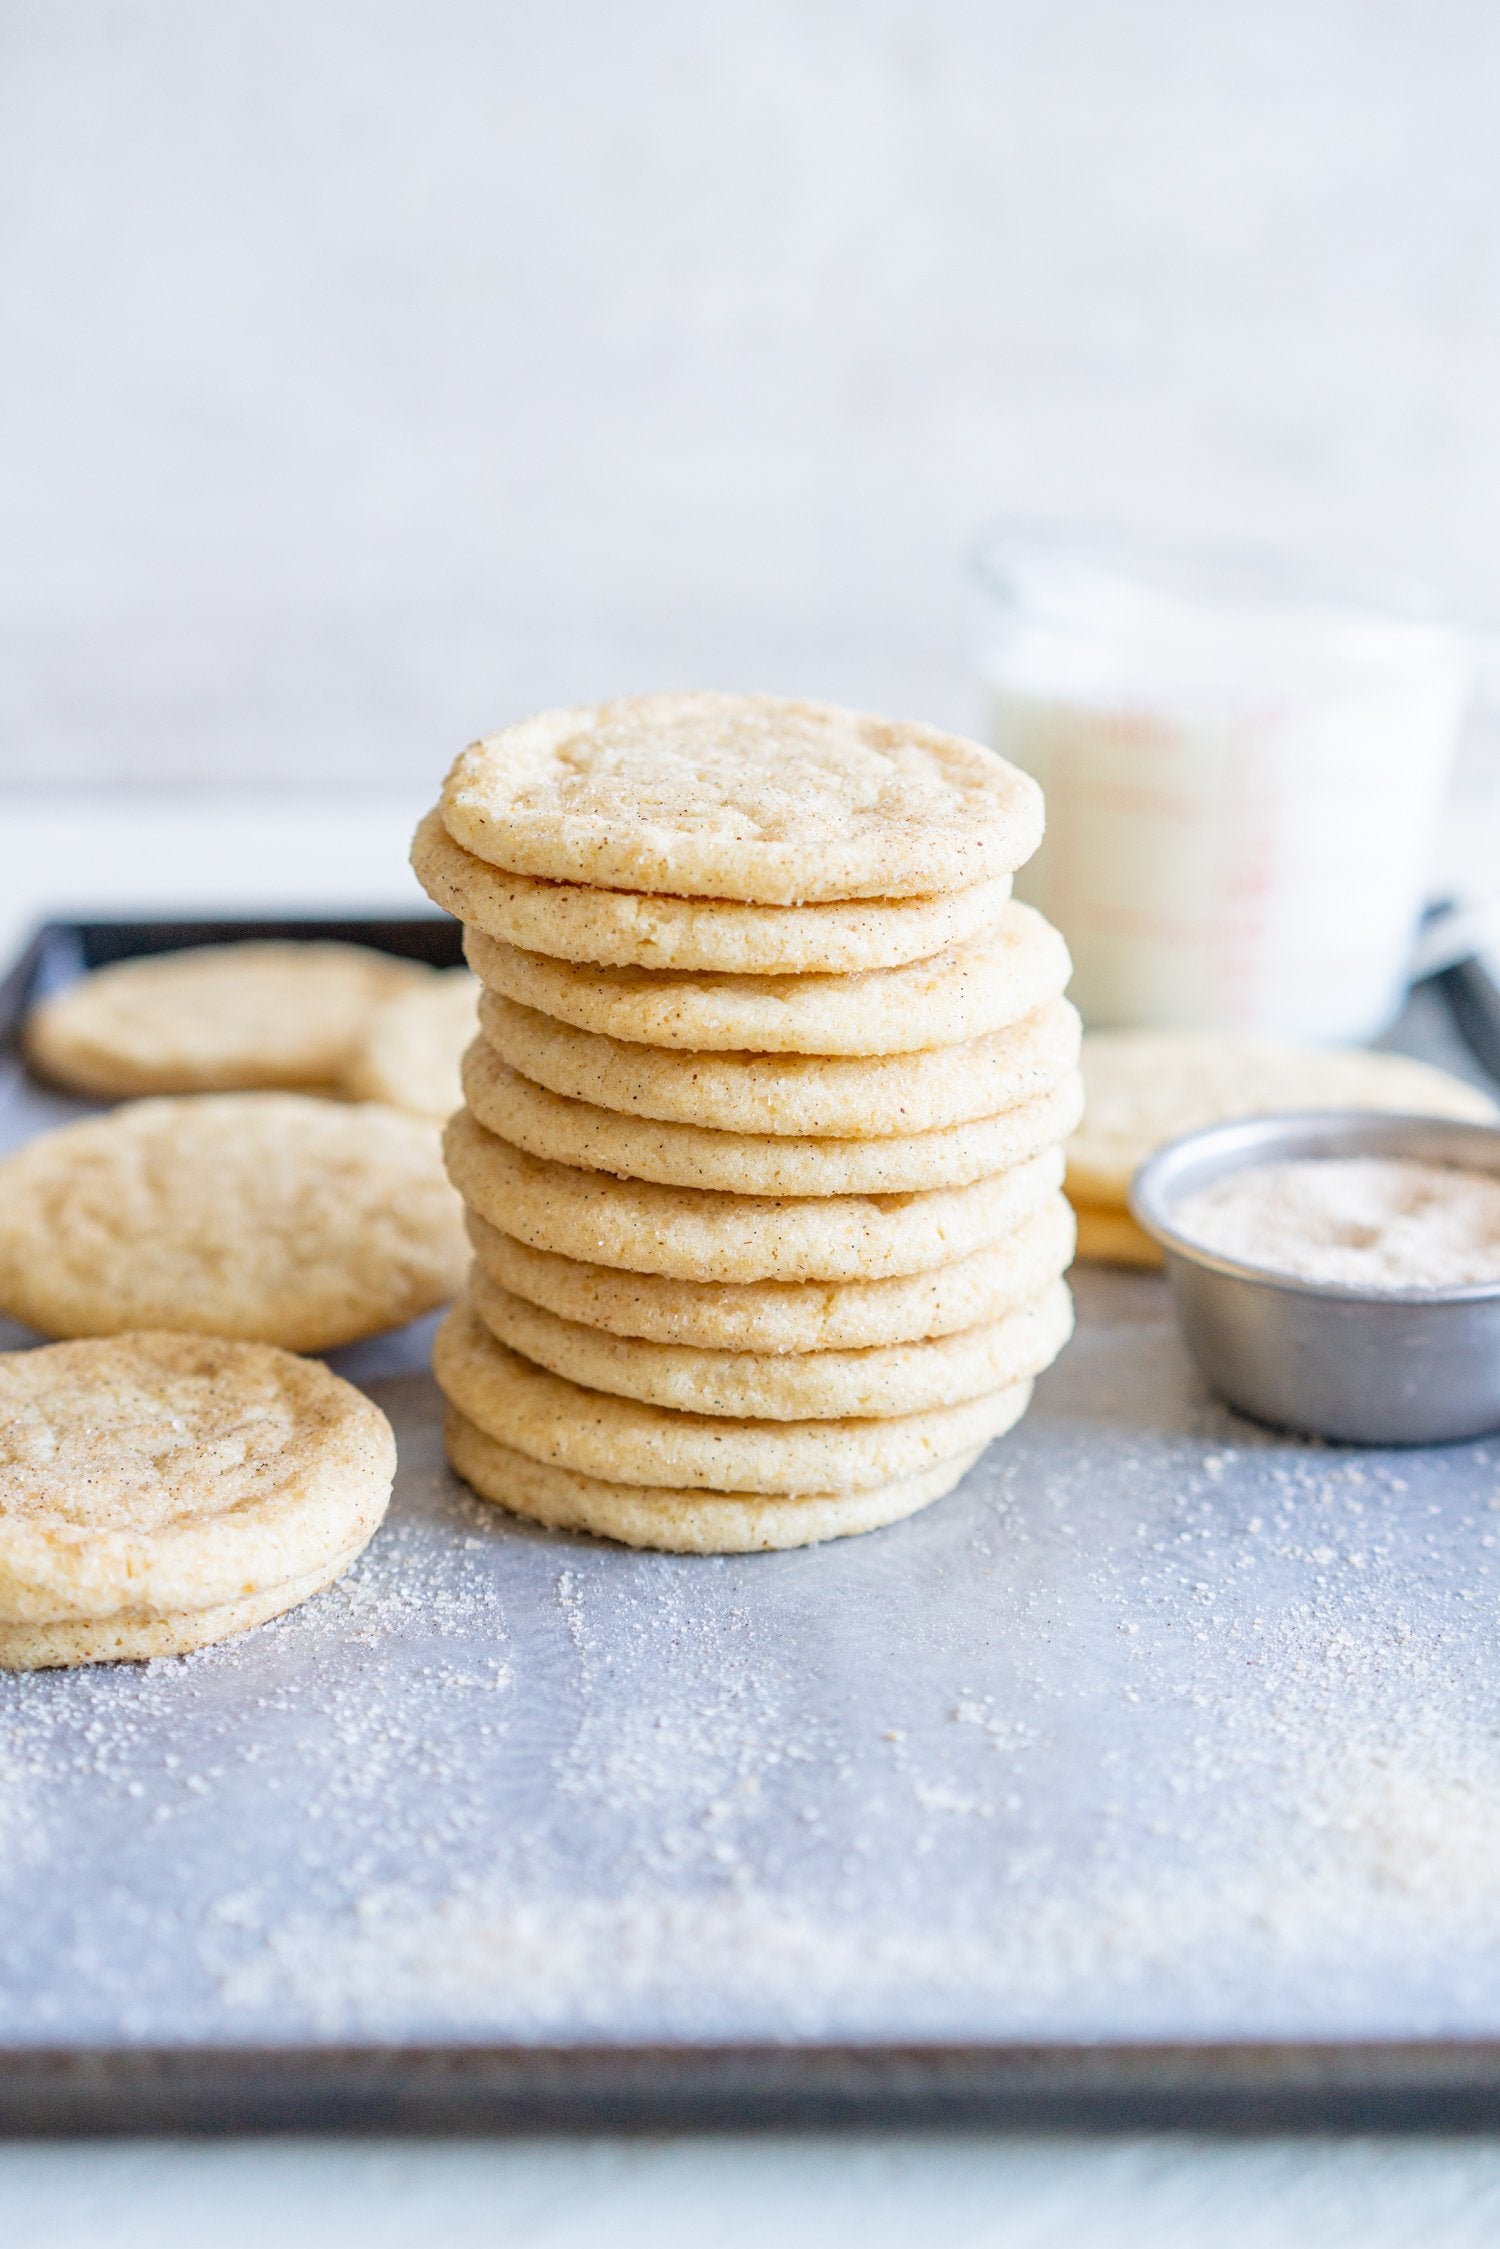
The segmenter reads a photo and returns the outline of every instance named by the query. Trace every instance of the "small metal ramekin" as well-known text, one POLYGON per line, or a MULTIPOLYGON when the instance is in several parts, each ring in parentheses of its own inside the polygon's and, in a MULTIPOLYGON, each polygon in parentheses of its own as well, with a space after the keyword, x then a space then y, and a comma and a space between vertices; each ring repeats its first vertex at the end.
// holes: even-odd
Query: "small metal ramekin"
POLYGON ((1500 1174, 1500 1127, 1366 1111, 1320 1111, 1253 1118, 1194 1132, 1158 1150, 1137 1172, 1130 1195, 1133 1216, 1162 1248, 1181 1329, 1203 1377, 1225 1401, 1256 1420, 1341 1441, 1380 1445, 1434 1444, 1500 1430, 1500 1281, 1456 1287, 1380 1291, 1294 1278, 1208 1250, 1180 1230, 1173 1215, 1187 1195, 1245 1166, 1310 1157, 1396 1157, 1500 1174))

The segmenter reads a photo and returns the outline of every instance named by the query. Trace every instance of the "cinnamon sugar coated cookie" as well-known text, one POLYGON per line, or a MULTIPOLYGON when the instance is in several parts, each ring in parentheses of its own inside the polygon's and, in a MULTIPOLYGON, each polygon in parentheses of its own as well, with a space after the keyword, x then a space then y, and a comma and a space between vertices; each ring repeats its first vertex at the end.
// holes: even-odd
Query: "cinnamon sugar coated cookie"
POLYGON ((977 1397, 1040 1373, 1055 1357, 1072 1332, 1071 1298, 1061 1280, 993 1322, 949 1336, 874 1349, 758 1354, 617 1337, 553 1315, 504 1290, 478 1268, 469 1281, 469 1302, 495 1339, 537 1365, 590 1389, 696 1414, 754 1419, 889 1418, 977 1397))
POLYGON ((479 1008, 481 1032, 507 1064, 553 1092, 625 1114, 755 1136, 878 1137, 925 1133, 994 1115, 1051 1088, 1077 1061, 1080 1033, 1078 1014, 1064 998, 1052 1001, 1024 1019, 979 1039, 916 1053, 852 1057, 669 1052, 585 1032, 484 991, 479 1008))
POLYGON ((1189 1131, 1239 1117, 1305 1109, 1362 1108, 1492 1122, 1497 1106, 1486 1094, 1441 1070, 1404 1055, 1350 1048, 1320 1048, 1234 1034, 1170 1032, 1091 1032, 1082 1044, 1086 1112, 1068 1150, 1068 1192, 1081 1204, 1123 1208, 1133 1174, 1156 1148, 1189 1131))
POLYGON ((1075 1208, 1077 1232, 1077 1255, 1080 1261, 1139 1267, 1143 1269, 1158 1268, 1165 1262, 1160 1247, 1137 1223, 1129 1211, 1079 1203, 1075 1208))
POLYGON ((1497 1106, 1486 1094, 1439 1069, 1401 1054, 1353 1048, 1316 1047, 1233 1033, 1143 1031, 1090 1033, 1081 1044, 1085 1114, 1067 1149, 1066 1189, 1078 1212, 1080 1260, 1158 1268, 1163 1262, 1160 1248, 1129 1214, 1127 1200, 1132 1176, 1155 1149, 1188 1132, 1239 1118, 1288 1111, 1347 1107, 1493 1122, 1497 1106))
POLYGON ((526 1151, 580 1168, 665 1184, 782 1197, 896 1193, 965 1185, 1013 1166, 1055 1145, 1075 1127, 1082 1108, 1081 1080, 1070 1070, 1052 1086, 997 1115, 925 1134, 849 1140, 742 1134, 630 1117, 553 1094, 511 1069, 481 1040, 467 1055, 461 1075, 469 1112, 481 1126, 526 1151))
POLYGON ((24 1028, 27 1060, 39 1074, 67 1087, 106 1098, 265 1088, 331 1088, 341 1080, 373 1007, 384 998, 431 981, 430 969, 368 948, 341 943, 276 941, 215 945, 133 958, 96 970, 33 1007, 24 1028))
POLYGON ((530 951, 568 960, 623 966, 746 974, 838 973, 896 966, 928 957, 994 923, 1011 893, 1010 876, 994 876, 958 890, 900 899, 863 899, 784 907, 607 889, 508 873, 467 851, 449 835, 436 808, 418 825, 411 862, 429 897, 466 925, 530 951))
POLYGON ((384 998, 369 1014, 343 1076, 343 1091, 353 1099, 384 1102, 417 1114, 443 1119, 461 1105, 460 1063, 476 1028, 477 981, 461 969, 431 974, 423 983, 384 998))
POLYGON ((905 1053, 957 1044, 1005 1028, 1062 995, 1071 971, 1062 938, 1033 909, 1011 901, 991 927, 927 959, 897 968, 843 975, 731 976, 586 966, 521 951, 481 932, 469 932, 464 946, 470 965, 488 990, 555 1020, 651 1049, 805 1054, 824 1058, 905 1053))
POLYGON ((978 1458, 978 1447, 904 1479, 861 1491, 790 1496, 642 1487, 615 1483, 534 1459, 491 1437, 450 1406, 445 1421, 445 1446, 452 1465, 477 1494, 512 1513, 554 1528, 588 1533, 634 1547, 697 1554, 758 1552, 799 1547, 878 1529, 910 1516, 952 1490, 978 1458))
POLYGON ((28 1668, 184 1652, 283 1612, 340 1575, 362 1550, 385 1513, 395 1472, 395 1442, 386 1418, 370 1400, 322 1366, 270 1347, 218 1338, 146 1332, 58 1344, 0 1356, 0 1666, 28 1668))
POLYGON ((1042 799, 1035 782, 986 748, 934 730, 810 702, 701 693, 646 696, 544 713, 472 745, 457 759, 444 784, 441 813, 449 834, 470 852, 509 872, 601 887, 782 905, 865 897, 894 898, 957 889, 1011 871, 1033 853, 1042 831, 1042 799))
POLYGON ((996 1245, 933 1267, 877 1281, 722 1283, 641 1273, 576 1260, 532 1247, 500 1231, 471 1209, 466 1222, 478 1265, 499 1286, 566 1319, 617 1335, 706 1349, 788 1354, 872 1348, 939 1337, 995 1320, 1037 1294, 1066 1271, 1074 1251, 1075 1221, 1065 1198, 1055 1191, 996 1245))
POLYGON ((447 1399, 473 1424, 517 1451, 609 1482, 728 1492, 799 1493, 865 1489, 913 1474, 978 1447, 1018 1419, 1030 1398, 1027 1380, 967 1401, 888 1419, 732 1420, 670 1410, 587 1389, 537 1366, 496 1341, 467 1303, 459 1303, 440 1324, 434 1348, 434 1374, 447 1399))
POLYGON ((353 1106, 291 1094, 227 1094, 138 1102, 43 1135, 0 1164, 0 1310, 46 1334, 83 1337, 143 1327, 271 1341, 292 1350, 319 1351, 405 1323, 444 1302, 461 1284, 467 1261, 460 1205, 444 1176, 437 1123, 372 1104, 353 1106))
POLYGON ((493 1225, 534 1247, 585 1261, 692 1280, 727 1281, 868 1280, 917 1271, 998 1243, 1035 1212, 1062 1180, 1061 1149, 1049 1149, 1022 1164, 964 1187, 904 1195, 767 1198, 622 1180, 528 1155, 480 1127, 466 1111, 448 1125, 444 1143, 451 1177, 468 1205, 493 1225))

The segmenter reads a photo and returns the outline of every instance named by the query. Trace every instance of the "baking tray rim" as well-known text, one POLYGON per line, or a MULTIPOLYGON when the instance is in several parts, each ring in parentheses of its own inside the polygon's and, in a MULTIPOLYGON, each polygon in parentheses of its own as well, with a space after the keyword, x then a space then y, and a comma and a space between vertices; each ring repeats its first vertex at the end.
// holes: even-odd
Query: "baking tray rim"
POLYGON ((489 2133, 872 2129, 1415 2131, 1494 2130, 1500 2121, 1500 2040, 1165 2043, 619 2045, 343 2044, 0 2049, 0 2134, 7 2137, 187 2133, 489 2133))
POLYGON ((442 967, 462 965, 460 924, 436 908, 426 912, 374 914, 196 916, 124 915, 111 917, 57 913, 36 924, 0 974, 0 1051, 15 1043, 39 976, 60 947, 71 946, 83 970, 202 945, 271 941, 339 942, 366 946, 442 967))

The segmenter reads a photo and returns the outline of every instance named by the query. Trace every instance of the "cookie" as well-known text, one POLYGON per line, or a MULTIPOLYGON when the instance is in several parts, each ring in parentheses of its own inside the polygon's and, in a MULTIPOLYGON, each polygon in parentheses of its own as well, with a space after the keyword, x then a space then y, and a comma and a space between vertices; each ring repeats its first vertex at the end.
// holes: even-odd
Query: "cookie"
POLYGON ((671 1051, 850 1056, 905 1054, 975 1039, 1024 1019, 1064 991, 1072 968, 1061 936, 1033 909, 1011 901, 993 925, 921 962, 845 975, 743 976, 588 966, 525 952, 474 929, 465 935, 466 958, 487 989, 553 1019, 620 1041, 671 1051))
POLYGON ((882 1138, 940 1130, 1009 1110, 1052 1087, 1077 1063, 1080 1019, 1067 1000, 1054 1000, 1022 1021, 970 1043, 903 1055, 825 1059, 806 1056, 667 1053, 581 1031, 485 991, 479 1009, 481 1032, 506 1064, 552 1092, 624 1114, 742 1134, 842 1138, 882 1138))
POLYGON ((445 1442, 451 1465, 479 1496, 547 1527, 591 1533, 634 1547, 693 1554, 740 1553, 793 1548, 880 1528, 914 1513, 953 1489, 979 1457, 976 1449, 928 1468, 911 1477, 858 1492, 784 1497, 628 1486, 589 1477, 530 1457, 496 1441, 450 1406, 445 1419, 445 1442))
POLYGON ((719 1283, 638 1273, 582 1262, 529 1247, 469 1211, 468 1230, 478 1264, 501 1288, 568 1320, 624 1336, 709 1350, 784 1353, 861 1350, 942 1336, 996 1320, 1041 1291, 1065 1271, 1073 1255, 1075 1228, 1071 1207, 1054 1191, 998 1245, 933 1269, 879 1281, 719 1283))
POLYGON ((470 1112, 482 1126, 528 1152, 580 1168, 653 1182, 758 1195, 796 1197, 903 1192, 962 1185, 1018 1164, 1067 1138, 1082 1112, 1081 1082, 1075 1070, 1035 1097, 993 1117, 923 1135, 851 1140, 746 1135, 633 1118, 550 1093, 506 1065, 482 1039, 470 1049, 463 1067, 463 1090, 470 1112))
POLYGON ((361 1549, 356 1547, 314 1571, 263 1592, 207 1609, 150 1617, 124 1612, 112 1618, 37 1624, 0 1624, 0 1671, 70 1667, 109 1661, 141 1661, 181 1654, 237 1636, 296 1607, 334 1583, 356 1560, 361 1549))
POLYGON ((1012 890, 1009 875, 998 876, 933 896, 829 902, 783 907, 677 897, 548 881, 496 868, 453 841, 436 809, 418 825, 411 862, 429 897, 466 925, 528 951, 568 960, 615 966, 747 974, 846 973, 893 967, 930 956, 993 925, 1012 890))
POLYGON ((450 1176, 466 1202, 493 1225, 531 1246, 578 1260, 697 1281, 871 1280, 930 1267, 1000 1242, 1043 1203, 1062 1178, 1062 1151, 1051 1149, 1010 1171, 965 1187, 910 1195, 791 1199, 747 1196, 627 1181, 530 1156, 482 1128, 463 1111, 446 1128, 445 1149, 450 1176))
POLYGON ((1076 1208, 1077 1238, 1077 1255, 1080 1261, 1158 1269, 1164 1262, 1160 1248, 1126 1210, 1081 1205, 1076 1208))
POLYGON ((1076 1204, 1123 1208, 1133 1173, 1159 1145, 1204 1126, 1254 1114, 1348 1107, 1492 1122, 1497 1107, 1485 1094, 1440 1070, 1402 1055, 1345 1048, 1314 1048, 1238 1034, 1158 1032, 1091 1033, 1083 1043, 1084 1120, 1068 1148, 1068 1192, 1076 1204))
POLYGON ((314 1353, 402 1324, 443 1303, 461 1284, 467 1261, 460 1205, 444 1177, 436 1124, 375 1104, 354 1107, 296 1094, 199 1095, 135 1103, 40 1136, 0 1165, 0 1309, 47 1334, 78 1337, 146 1327, 254 1339, 314 1353))
POLYGON ((281 1613, 337 1577, 364 1547, 385 1512, 396 1468, 390 1424, 369 1399, 323 1367, 261 1344, 147 1331, 0 1355, 0 1664, 28 1667, 181 1652, 281 1613))
POLYGON ((493 1337, 525 1358, 587 1389, 699 1415, 774 1420, 894 1417, 960 1402, 1038 1375, 1056 1358, 1072 1331, 1071 1299, 1063 1281, 990 1324, 941 1338, 874 1349, 786 1354, 756 1354, 624 1338, 560 1318, 504 1290, 477 1267, 469 1282, 468 1300, 493 1337))
POLYGON ((986 748, 936 731, 818 704, 768 697, 700 693, 651 695, 585 708, 548 711, 474 744, 455 761, 441 792, 443 824, 458 844, 506 871, 577 884, 774 905, 932 894, 1011 872, 1033 853, 1042 836, 1042 798, 1036 783, 986 748))
POLYGON ((1024 1381, 967 1402, 884 1420, 847 1419, 800 1421, 730 1420, 673 1411, 589 1390, 532 1364, 494 1339, 468 1304, 461 1301, 440 1324, 434 1346, 433 1373, 450 1404, 485 1433, 522 1453, 605 1481, 671 1489, 802 1494, 862 1490, 900 1479, 978 1448, 1021 1418, 1032 1386, 1024 1381))
POLYGON ((466 970, 437 973, 416 987, 396 993, 378 1004, 369 1015, 344 1074, 343 1090, 350 1098, 382 1102, 423 1115, 444 1119, 462 1104, 459 1064, 476 1028, 477 982, 466 970))
POLYGON ((27 1018, 24 1041, 27 1060, 37 1073, 71 1089, 105 1098, 240 1089, 330 1087, 339 1083, 370 1011, 381 999, 429 980, 431 970, 355 944, 277 942, 217 945, 129 959, 95 971, 39 1003, 27 1018))

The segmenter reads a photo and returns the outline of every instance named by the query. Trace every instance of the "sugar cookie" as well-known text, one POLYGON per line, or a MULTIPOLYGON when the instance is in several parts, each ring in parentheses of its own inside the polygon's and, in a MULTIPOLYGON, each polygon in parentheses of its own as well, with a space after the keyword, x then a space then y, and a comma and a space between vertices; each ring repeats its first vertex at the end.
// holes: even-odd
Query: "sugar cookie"
POLYGON ((412 864, 429 897, 465 924, 526 950, 563 959, 609 965, 746 974, 840 973, 891 967, 928 957, 994 923, 1012 890, 1008 874, 935 895, 776 906, 605 889, 505 872, 463 848, 449 835, 436 808, 419 824, 412 850, 412 864))
POLYGON ((1033 909, 1011 901, 993 925, 929 958, 899 967, 836 975, 738 976, 590 966, 525 952, 474 929, 465 935, 466 958, 487 989, 550 1018, 621 1041, 669 1051, 795 1054, 826 1057, 907 1054, 976 1039, 1025 1019, 1062 994, 1072 969, 1062 937, 1033 909))
POLYGON ((523 1453, 608 1482, 727 1492, 815 1493, 865 1489, 911 1475, 983 1445, 1019 1419, 1031 1397, 1028 1380, 961 1403, 889 1419, 729 1420, 666 1409, 582 1388, 527 1361, 495 1340, 466 1302, 459 1302, 439 1325, 434 1347, 433 1372, 448 1401, 485 1433, 523 1453))
POLYGON ((343 1089, 351 1098, 383 1102, 422 1115, 444 1119, 461 1105, 460 1063, 476 1029, 477 982, 465 969, 434 974, 428 981, 380 1001, 368 1017, 344 1074, 343 1089))
POLYGON ((1126 1210, 1079 1204, 1076 1209, 1077 1237, 1077 1256, 1080 1261, 1156 1269, 1163 1264, 1162 1252, 1155 1242, 1126 1210))
POLYGON ((492 1224, 532 1246, 588 1262, 697 1280, 871 1280, 930 1267, 1000 1242, 1040 1206, 1062 1178, 1062 1151, 1052 1148, 1009 1171, 962 1187, 905 1195, 792 1199, 747 1196, 621 1180, 530 1156, 482 1128, 464 1111, 447 1126, 444 1147, 450 1176, 466 1202, 492 1224))
POLYGON ((614 1334, 712 1350, 787 1353, 866 1349, 922 1340, 986 1324, 1039 1294, 1065 1271, 1074 1253, 1075 1225, 1070 1205, 1055 1191, 997 1245, 930 1270, 874 1281, 721 1283, 644 1274, 588 1263, 529 1247, 470 1211, 466 1221, 478 1264, 499 1286, 558 1315, 614 1334))
POLYGON ((1079 1205, 1123 1208, 1133 1174, 1155 1148, 1191 1130, 1252 1114, 1349 1107, 1491 1122, 1497 1109, 1490 1097, 1445 1072, 1403 1055, 1347 1048, 1319 1048, 1233 1034, 1155 1031, 1090 1033, 1083 1044, 1084 1120, 1068 1148, 1068 1192, 1079 1205))
POLYGON ((1071 1298, 1063 1281, 990 1324, 941 1338, 875 1349, 784 1354, 755 1354, 623 1338, 555 1316, 502 1289, 477 1267, 469 1283, 469 1303, 495 1339, 534 1363, 585 1388, 699 1415, 776 1420, 894 1417, 957 1403, 1035 1376, 1052 1363, 1072 1332, 1071 1298))
POLYGON ((986 749, 936 729, 768 695, 657 694, 541 714, 471 746, 455 762, 441 792, 444 826, 459 844, 507 871, 589 885, 779 905, 864 897, 891 898, 958 889, 1018 867, 1037 848, 1044 819, 1037 783, 986 749))
POLYGON ((755 1136, 634 1118, 550 1093, 507 1066, 486 1041, 478 1040, 465 1058, 462 1077, 469 1112, 482 1126, 530 1153, 574 1166, 663 1184, 783 1197, 897 1193, 964 1185, 1022 1162, 1067 1138, 1082 1111, 1082 1088, 1075 1070, 1051 1088, 998 1115, 926 1134, 855 1140, 755 1136))
POLYGON ((666 1052, 581 1031, 485 991, 479 1009, 482 1034, 511 1068, 556 1093, 625 1114, 731 1132, 829 1138, 881 1138, 939 1130, 1003 1112, 1050 1088, 1076 1064, 1080 1032, 1078 1014, 1065 999, 1054 1000, 1022 1021, 973 1042, 911 1054, 854 1058, 666 1052))
POLYGON ((430 969, 374 950, 344 943, 273 941, 216 945, 130 958, 95 971, 39 1003, 28 1016, 23 1040, 28 1061, 39 1074, 71 1088, 106 1098, 239 1089, 332 1087, 340 1081, 369 1012, 379 1000, 430 979, 430 969))
POLYGON ((217 1094, 144 1101, 46 1133, 0 1164, 0 1309, 47 1334, 81 1337, 146 1327, 253 1339, 318 1352, 406 1322, 442 1303, 460 1285, 467 1261, 460 1206, 443 1175, 437 1124, 372 1103, 353 1107, 298 1094, 217 1094))
POLYGON ((548 1527, 591 1533, 634 1547, 695 1554, 738 1553, 794 1548, 877 1529, 909 1516, 954 1489, 979 1456, 975 1449, 934 1465, 909 1478, 857 1492, 793 1496, 726 1494, 622 1485, 594 1478, 530 1457, 489 1437, 450 1405, 445 1422, 445 1441, 452 1468, 483 1498, 548 1527))
POLYGON ((386 1509, 396 1466, 390 1423, 368 1398, 321 1366, 267 1346, 212 1337, 137 1332, 0 1355, 0 1664, 21 1668, 181 1652, 282 1612, 339 1575, 365 1546, 386 1509))

